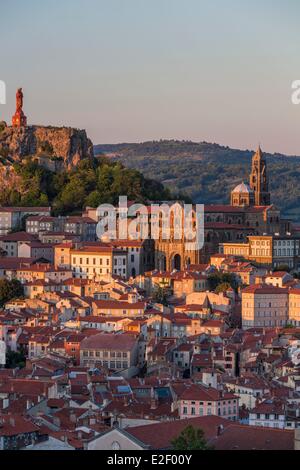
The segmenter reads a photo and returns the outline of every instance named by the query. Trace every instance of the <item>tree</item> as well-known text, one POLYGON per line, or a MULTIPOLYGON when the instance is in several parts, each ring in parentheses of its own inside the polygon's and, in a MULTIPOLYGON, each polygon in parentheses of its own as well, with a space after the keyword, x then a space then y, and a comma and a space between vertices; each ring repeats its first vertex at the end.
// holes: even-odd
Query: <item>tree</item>
POLYGON ((289 272, 290 272, 291 268, 286 264, 282 264, 274 268, 274 272, 284 271, 289 272))
POLYGON ((158 285, 155 289, 155 290, 152 297, 154 301, 163 305, 167 306, 168 304, 167 298, 168 294, 168 292, 167 288, 159 286, 158 285))
POLYGON ((13 299, 19 298, 24 296, 24 290, 22 285, 19 281, 15 279, 11 280, 5 279, 1 279, 0 282, 0 306, 2 306, 7 302, 13 299))
POLYGON ((218 272, 212 274, 208 276, 208 281, 210 290, 215 292, 219 285, 227 284, 231 287, 236 291, 237 291, 238 287, 238 283, 235 276, 231 273, 224 273, 218 272))
POLYGON ((220 284, 216 287, 215 292, 216 294, 220 293, 225 292, 231 288, 231 287, 230 283, 226 282, 220 284))
POLYGON ((25 354, 23 350, 21 350, 17 352, 10 350, 8 350, 6 354, 6 363, 5 367, 8 368, 14 368, 18 367, 20 368, 24 368, 26 364, 26 358, 25 354))
POLYGON ((4 131, 6 129, 7 125, 5 121, 0 121, 0 133, 4 131))
POLYGON ((199 428, 196 428, 191 425, 189 425, 181 432, 177 438, 175 438, 171 441, 172 447, 175 450, 181 451, 194 450, 212 450, 212 447, 207 444, 203 430, 199 428))

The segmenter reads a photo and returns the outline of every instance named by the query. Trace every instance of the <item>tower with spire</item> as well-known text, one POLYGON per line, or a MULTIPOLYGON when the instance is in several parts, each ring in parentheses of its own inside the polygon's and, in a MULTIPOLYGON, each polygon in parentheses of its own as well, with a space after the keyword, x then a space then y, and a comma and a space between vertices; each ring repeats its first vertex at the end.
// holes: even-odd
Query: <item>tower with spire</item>
POLYGON ((252 165, 250 177, 250 187, 254 193, 254 200, 256 206, 265 206, 270 205, 270 194, 268 185, 267 168, 266 161, 260 146, 252 158, 252 165))

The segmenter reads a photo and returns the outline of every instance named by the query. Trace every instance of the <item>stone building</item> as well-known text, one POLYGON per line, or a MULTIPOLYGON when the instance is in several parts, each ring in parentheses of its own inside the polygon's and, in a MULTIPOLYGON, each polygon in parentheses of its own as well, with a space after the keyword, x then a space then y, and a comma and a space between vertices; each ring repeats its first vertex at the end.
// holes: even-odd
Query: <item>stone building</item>
POLYGON ((254 192, 250 187, 249 185, 243 182, 234 188, 234 189, 231 193, 231 205, 234 206, 242 207, 254 205, 254 192))
POLYGON ((243 328, 264 327, 281 327, 285 326, 289 318, 289 292, 288 288, 282 288, 271 285, 258 284, 246 287, 242 292, 242 324, 243 328))
POLYGON ((260 146, 252 159, 252 166, 248 184, 244 182, 235 187, 231 193, 231 205, 204 205, 204 247, 200 250, 188 250, 189 246, 184 239, 178 240, 165 240, 161 237, 155 241, 155 265, 157 269, 163 270, 182 269, 190 263, 195 264, 209 261, 211 255, 219 251, 219 243, 238 243, 247 242, 248 236, 285 235, 291 231, 290 222, 281 218, 279 209, 271 203, 270 198, 266 161, 260 146))

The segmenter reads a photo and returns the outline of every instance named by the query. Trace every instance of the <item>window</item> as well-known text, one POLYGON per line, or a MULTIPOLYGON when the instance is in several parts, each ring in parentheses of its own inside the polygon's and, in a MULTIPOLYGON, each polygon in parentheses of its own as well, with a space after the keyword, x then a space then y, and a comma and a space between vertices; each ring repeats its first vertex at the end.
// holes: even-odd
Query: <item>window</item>
POLYGON ((183 407, 183 414, 187 414, 187 407, 183 407))

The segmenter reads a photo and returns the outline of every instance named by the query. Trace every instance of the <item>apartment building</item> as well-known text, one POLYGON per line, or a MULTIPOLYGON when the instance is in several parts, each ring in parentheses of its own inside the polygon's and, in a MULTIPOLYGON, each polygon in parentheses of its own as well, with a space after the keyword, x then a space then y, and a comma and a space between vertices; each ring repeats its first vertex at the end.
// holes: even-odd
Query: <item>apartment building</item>
POLYGON ((51 207, 0 207, 0 235, 4 235, 13 230, 21 229, 26 217, 31 215, 42 216, 50 216, 51 207))
POLYGON ((26 231, 29 233, 36 234, 48 232, 65 232, 65 233, 79 236, 81 241, 96 241, 96 228, 97 224, 95 220, 91 219, 90 217, 80 216, 54 217, 44 216, 31 216, 26 221, 26 231))
POLYGON ((265 266, 271 266, 275 267, 285 265, 292 269, 298 269, 300 265, 300 239, 298 235, 292 235, 289 233, 282 236, 278 234, 274 234, 273 236, 248 236, 248 243, 242 243, 238 242, 234 243, 220 243, 219 248, 220 252, 225 256, 232 255, 242 257, 249 260, 254 261, 260 265, 265 266))
POLYGON ((295 326, 299 327, 300 325, 300 289, 290 289, 289 292, 289 323, 293 324, 295 326))
POLYGON ((70 263, 74 278, 94 279, 106 277, 109 275, 117 275, 125 279, 127 278, 127 252, 123 250, 115 249, 112 246, 95 245, 91 246, 84 246, 80 248, 75 248, 70 250, 70 263))
POLYGON ((126 370, 129 375, 138 371, 138 368, 143 365, 144 359, 144 354, 143 343, 140 343, 138 338, 136 335, 129 333, 116 334, 110 333, 99 333, 83 340, 80 345, 80 365, 91 367, 103 366, 113 371, 122 371, 126 370))
POLYGON ((186 388, 180 396, 178 401, 179 407, 179 413, 180 419, 190 418, 200 416, 204 416, 215 415, 235 421, 238 419, 239 409, 239 398, 231 392, 226 392, 209 387, 194 384, 186 388))
POLYGON ((264 284, 257 284, 246 287, 242 292, 242 324, 243 328, 262 327, 282 327, 288 322, 289 316, 289 292, 287 288, 282 288, 264 284))
POLYGON ((8 233, 10 234, 0 236, 0 247, 4 252, 6 257, 22 257, 22 255, 19 251, 23 244, 34 241, 37 241, 36 237, 32 234, 24 232, 17 232, 13 233, 8 233))

